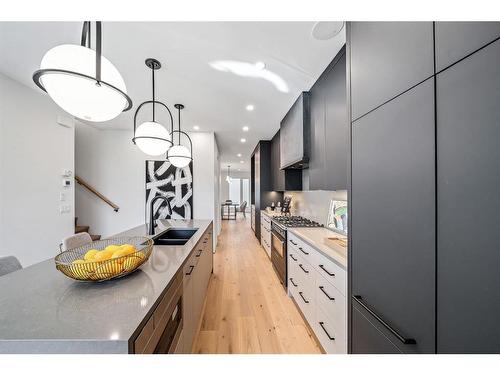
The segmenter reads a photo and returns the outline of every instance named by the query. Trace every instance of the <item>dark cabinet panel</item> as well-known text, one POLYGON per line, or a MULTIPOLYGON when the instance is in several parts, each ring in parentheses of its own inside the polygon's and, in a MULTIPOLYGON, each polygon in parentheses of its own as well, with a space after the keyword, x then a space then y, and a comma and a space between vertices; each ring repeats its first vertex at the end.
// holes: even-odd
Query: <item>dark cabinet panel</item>
POLYGON ((446 70, 437 76, 437 126, 438 250, 437 254, 438 288, 437 340, 438 352, 447 353, 457 352, 480 353, 499 352, 500 325, 497 320, 500 315, 500 273, 498 269, 500 254, 498 243, 500 202, 499 188, 500 184, 500 73, 499 69, 500 53, 500 40, 446 70))
POLYGON ((433 29, 432 22, 354 22, 350 24, 351 54, 351 81, 352 119, 360 118, 359 117, 434 74, 433 29))
POLYGON ((310 90, 311 122, 311 151, 309 165, 309 190, 338 190, 347 189, 348 145, 348 126, 346 96, 346 71, 345 48, 343 48, 310 90))
POLYGON ((436 22, 435 29, 436 57, 437 72, 445 68, 471 53, 482 47, 488 43, 500 37, 500 22, 436 22))
POLYGON ((271 141, 271 180, 272 190, 277 191, 282 191, 289 190, 298 191, 302 190, 302 169, 286 169, 284 170, 280 169, 280 131, 278 131, 274 136, 271 141))
POLYGON ((434 84, 432 78, 416 87, 356 121, 352 125, 351 249, 352 294, 361 296, 364 302, 396 331, 405 337, 415 339, 417 344, 412 346, 411 351, 423 353, 435 352, 435 189, 434 84))
POLYGON ((352 303, 352 323, 353 327, 352 332, 352 354, 401 354, 404 352, 398 348, 397 344, 393 343, 389 338, 390 334, 383 326, 370 316, 370 314, 362 307, 355 302, 352 303))

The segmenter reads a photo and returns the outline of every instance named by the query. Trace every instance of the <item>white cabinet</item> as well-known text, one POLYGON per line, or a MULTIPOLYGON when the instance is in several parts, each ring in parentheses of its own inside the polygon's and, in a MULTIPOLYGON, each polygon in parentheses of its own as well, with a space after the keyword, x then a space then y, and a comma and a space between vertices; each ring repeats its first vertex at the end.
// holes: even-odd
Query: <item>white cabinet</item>
POLYGON ((288 293, 293 298, 324 349, 326 353, 341 354, 347 353, 347 305, 346 292, 347 274, 346 270, 328 258, 321 252, 292 233, 288 232, 288 293))
POLYGON ((270 258, 271 256, 271 218, 264 213, 261 213, 261 232, 260 230, 261 236, 261 244, 264 249, 270 258))

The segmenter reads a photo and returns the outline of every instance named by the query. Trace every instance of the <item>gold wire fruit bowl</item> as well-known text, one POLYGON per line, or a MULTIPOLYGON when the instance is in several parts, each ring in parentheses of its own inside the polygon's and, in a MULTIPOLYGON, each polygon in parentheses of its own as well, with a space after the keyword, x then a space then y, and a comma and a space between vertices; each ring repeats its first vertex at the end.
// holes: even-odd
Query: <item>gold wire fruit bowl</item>
POLYGON ((79 247, 62 252, 55 257, 56 268, 67 276, 75 280, 96 282, 109 280, 127 275, 133 272, 149 259, 153 248, 153 241, 145 237, 119 237, 96 241, 79 247))

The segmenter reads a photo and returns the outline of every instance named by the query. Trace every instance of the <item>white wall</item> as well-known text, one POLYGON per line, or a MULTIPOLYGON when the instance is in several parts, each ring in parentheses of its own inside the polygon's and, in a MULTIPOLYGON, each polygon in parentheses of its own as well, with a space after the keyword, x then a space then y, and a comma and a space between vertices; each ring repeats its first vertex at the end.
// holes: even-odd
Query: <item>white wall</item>
MULTIPOLYGON (((121 208, 118 212, 114 212, 112 208, 86 190, 83 186, 76 185, 76 214, 81 225, 90 225, 90 231, 95 234, 100 234, 105 237, 110 236, 145 222, 145 161, 153 158, 142 153, 132 142, 132 130, 99 130, 85 124, 77 123, 76 128, 75 165, 76 173, 121 208)), ((215 220, 215 193, 216 177, 214 173, 214 164, 216 160, 214 138, 214 133, 204 132, 190 133, 193 145, 193 218, 215 220)), ((162 155, 158 160, 164 160, 162 155)))
POLYGON ((74 233, 74 186, 62 188, 62 170, 74 170, 74 130, 71 118, 56 106, 48 96, 40 91, 36 91, 0 74, 0 252, 0 256, 15 255, 25 267, 52 257, 59 252, 58 245, 63 237, 74 233), (69 121, 70 129, 57 124, 58 116, 62 116, 69 121), (60 204, 70 206, 70 213, 60 214, 60 204), (60 202, 60 192, 65 192, 66 201, 60 202))

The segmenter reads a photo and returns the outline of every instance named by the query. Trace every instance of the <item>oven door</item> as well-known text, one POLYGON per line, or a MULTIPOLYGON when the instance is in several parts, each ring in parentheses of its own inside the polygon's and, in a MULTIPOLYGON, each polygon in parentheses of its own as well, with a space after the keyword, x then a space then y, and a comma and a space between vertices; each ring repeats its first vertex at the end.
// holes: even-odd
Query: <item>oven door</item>
POLYGON ((281 258, 286 258, 286 252, 285 241, 278 235, 274 232, 272 230, 272 251, 276 251, 281 258))
POLYGON ((286 241, 280 236, 272 231, 271 261, 276 272, 285 290, 287 285, 286 280, 286 241))

